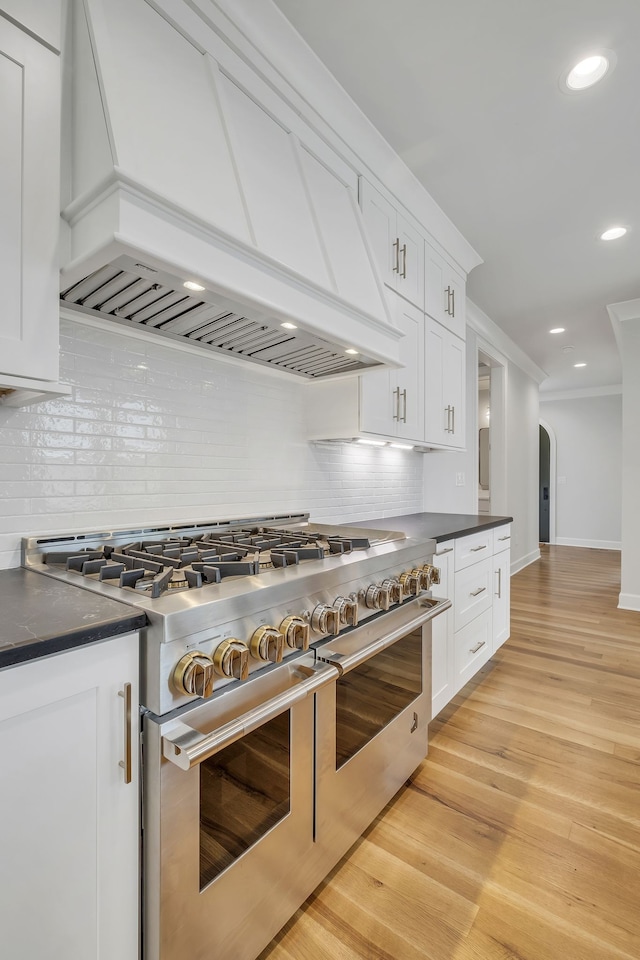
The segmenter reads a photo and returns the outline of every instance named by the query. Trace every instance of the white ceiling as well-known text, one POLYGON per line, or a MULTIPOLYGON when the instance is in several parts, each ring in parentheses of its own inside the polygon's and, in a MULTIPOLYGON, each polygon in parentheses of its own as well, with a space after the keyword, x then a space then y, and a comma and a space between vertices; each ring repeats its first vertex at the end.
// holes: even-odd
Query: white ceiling
POLYGON ((640 0, 330 0, 274 0, 277 5, 484 259, 469 276, 468 295, 549 375, 541 390, 568 390, 620 384, 620 361, 605 305, 640 297, 640 0), (559 78, 573 63, 603 47, 613 51, 617 59, 615 69, 599 84, 578 94, 561 93, 559 78), (625 224, 630 230, 622 240, 604 243, 598 235, 612 224, 625 224), (553 337, 547 330, 564 325, 567 333, 553 337), (572 366, 579 360, 589 364, 582 371, 572 366))

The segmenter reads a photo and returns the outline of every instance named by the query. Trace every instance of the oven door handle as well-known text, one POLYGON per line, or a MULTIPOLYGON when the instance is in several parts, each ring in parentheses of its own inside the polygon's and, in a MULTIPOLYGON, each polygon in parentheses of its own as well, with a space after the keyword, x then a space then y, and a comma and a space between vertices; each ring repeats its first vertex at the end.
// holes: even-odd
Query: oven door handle
POLYGON ((248 711, 241 716, 208 733, 204 733, 177 720, 162 737, 162 753, 165 758, 185 771, 190 769, 269 721, 338 677, 339 673, 335 666, 323 663, 317 663, 310 667, 304 666, 296 668, 295 672, 304 676, 302 680, 290 688, 248 711))
MULTIPOLYGON (((360 649, 352 650, 348 653, 341 653, 337 650, 331 649, 332 643, 318 650, 318 657, 338 667, 342 675, 350 671, 375 655, 391 646, 401 638, 424 624, 451 607, 452 603, 450 599, 424 598, 421 602, 419 598, 416 604, 420 612, 416 613, 412 618, 404 619, 395 627, 385 632, 383 636, 364 644, 360 649)), ((333 643, 338 646, 339 640, 333 643)))

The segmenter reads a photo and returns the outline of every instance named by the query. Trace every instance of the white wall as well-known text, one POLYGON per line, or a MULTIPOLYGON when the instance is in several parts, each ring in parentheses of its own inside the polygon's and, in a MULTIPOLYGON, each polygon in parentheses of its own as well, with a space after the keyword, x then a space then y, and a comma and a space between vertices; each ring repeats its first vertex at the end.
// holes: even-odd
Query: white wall
POLYGON ((540 416, 552 429, 556 437, 557 475, 555 512, 556 522, 556 543, 563 545, 572 545, 620 550, 621 542, 622 428, 622 399, 621 394, 546 400, 543 393, 540 398, 540 416))
POLYGON ((423 454, 345 444, 309 445, 304 436, 304 382, 272 375, 251 364, 233 365, 206 355, 187 353, 160 342, 136 339, 121 332, 63 320, 61 332, 61 380, 74 386, 72 396, 20 409, 0 406, 0 569, 20 565, 19 543, 22 535, 132 526, 177 520, 201 520, 295 510, 310 512, 314 519, 331 522, 421 511, 423 507, 423 454))
POLYGON ((539 432, 539 390, 537 382, 514 363, 509 362, 507 374, 507 395, 506 399, 507 417, 507 513, 513 516, 511 547, 512 573, 517 571, 539 557, 538 536, 539 432))

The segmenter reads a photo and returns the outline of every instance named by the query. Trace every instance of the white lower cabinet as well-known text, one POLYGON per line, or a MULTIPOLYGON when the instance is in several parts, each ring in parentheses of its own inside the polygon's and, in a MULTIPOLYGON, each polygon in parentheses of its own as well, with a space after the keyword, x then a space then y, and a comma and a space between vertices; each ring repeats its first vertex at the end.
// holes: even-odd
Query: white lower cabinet
POLYGON ((0 671, 0 754, 2 758, 2 787, 0 791, 0 924, 3 956, 16 960, 137 960, 139 949, 138 635, 127 634, 0 671), (127 700, 122 694, 131 693, 131 721, 127 721, 127 700), (130 760, 129 784, 124 781, 128 749, 130 760))
MULTIPOLYGON (((454 677, 454 611, 452 607, 433 619, 432 624, 432 716, 436 716, 451 699, 455 692, 453 687, 454 677)), ((437 544, 434 563, 440 570, 440 583, 433 588, 433 594, 439 597, 448 598, 453 596, 454 568, 453 560, 454 541, 448 541, 437 544)))
POLYGON ((434 620, 432 627, 432 716, 436 716, 508 638, 510 629, 510 523, 437 544, 434 562, 441 570, 441 584, 433 589, 434 595, 451 597, 452 608, 434 620))

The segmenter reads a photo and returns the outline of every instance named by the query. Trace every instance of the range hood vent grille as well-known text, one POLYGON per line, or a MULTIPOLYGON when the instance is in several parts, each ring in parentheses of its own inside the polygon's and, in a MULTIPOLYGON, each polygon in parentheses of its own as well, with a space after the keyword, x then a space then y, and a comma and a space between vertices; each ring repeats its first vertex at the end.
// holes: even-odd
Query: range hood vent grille
POLYGON ((237 304, 209 292, 194 296, 178 289, 174 279, 127 257, 120 257, 116 262, 100 268, 61 293, 62 304, 82 313, 114 321, 137 329, 156 333, 171 339, 189 343, 220 354, 231 355, 311 379, 356 372, 378 366, 377 362, 361 355, 352 356, 306 331, 284 329, 276 318, 251 317, 237 311, 237 304))

